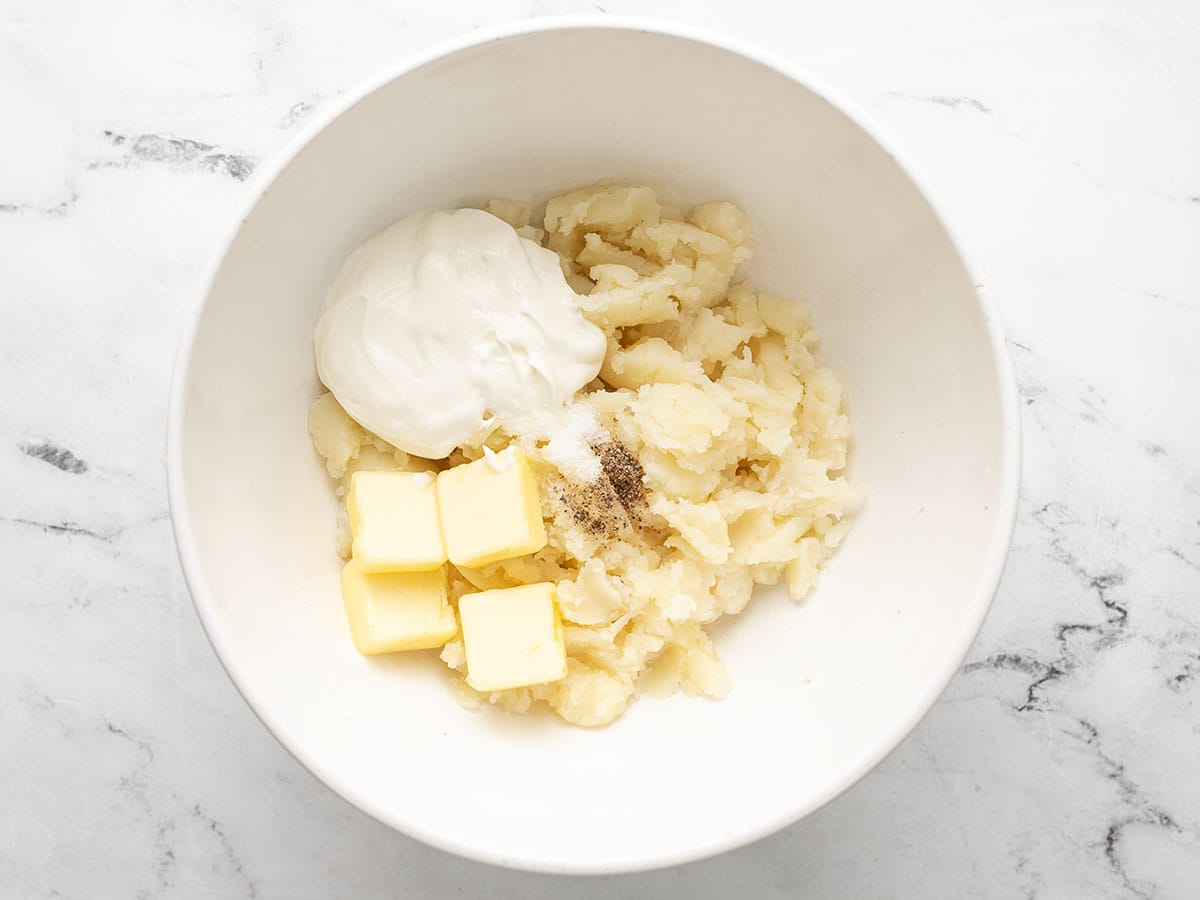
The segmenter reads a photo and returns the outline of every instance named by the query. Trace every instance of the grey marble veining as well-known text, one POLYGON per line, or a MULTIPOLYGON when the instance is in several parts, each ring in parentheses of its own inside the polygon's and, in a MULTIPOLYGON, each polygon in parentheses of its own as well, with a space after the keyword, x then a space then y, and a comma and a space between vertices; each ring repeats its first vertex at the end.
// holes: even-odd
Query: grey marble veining
POLYGON ((590 2, 407 3, 149 2, 43 4, 19 0, 0 9, 0 384, 0 898, 42 898, 727 897, 1196 897, 1200 880, 1200 368, 1200 13, 1194 3, 1073 2, 857 3, 783 11, 774 3, 590 2), (715 860, 647 875, 570 881, 491 869, 416 845, 348 807, 298 766, 254 718, 222 672, 193 614, 173 551, 162 473, 165 402, 175 343, 201 271, 254 171, 322 105, 401 55, 478 26, 541 14, 592 12, 659 14, 745 37, 804 66, 853 97, 908 146, 971 248, 1007 321, 1024 411, 1024 487, 1013 551, 995 607, 965 666, 931 714, 883 765, 837 801, 787 831, 715 860))

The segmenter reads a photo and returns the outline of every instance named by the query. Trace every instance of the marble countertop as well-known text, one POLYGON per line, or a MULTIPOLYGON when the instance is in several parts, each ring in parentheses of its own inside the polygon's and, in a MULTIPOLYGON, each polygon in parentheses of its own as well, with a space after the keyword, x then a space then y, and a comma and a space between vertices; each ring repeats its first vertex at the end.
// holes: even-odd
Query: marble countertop
POLYGON ((1200 874, 1200 365, 1200 10, 1195 2, 856 0, 840 4, 719 3, 676 0, 473 0, 461 3, 126 0, 105 4, 16 0, 0 7, 0 592, 0 896, 5 898, 666 897, 1195 897, 1200 874), (257 721, 223 673, 193 613, 173 550, 162 469, 165 404, 174 347, 200 272, 254 171, 321 105, 400 56, 475 27, 537 15, 593 11, 653 15, 700 24, 752 40, 795 61, 861 101, 920 159, 978 258, 1010 328, 1024 414, 1024 494, 1011 559, 992 613, 963 670, 917 731, 869 777, 817 814, 771 838, 714 860, 646 875, 564 881, 468 863, 401 837, 348 806, 302 769, 257 721))

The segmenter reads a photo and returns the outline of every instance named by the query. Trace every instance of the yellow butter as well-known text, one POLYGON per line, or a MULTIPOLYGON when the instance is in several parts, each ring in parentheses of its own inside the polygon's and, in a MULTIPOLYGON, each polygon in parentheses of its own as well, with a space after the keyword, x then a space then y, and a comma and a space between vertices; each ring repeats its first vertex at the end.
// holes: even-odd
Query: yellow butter
POLYGON ((476 690, 493 691, 554 681, 565 677, 567 670, 562 627, 555 600, 554 585, 548 582, 463 595, 459 601, 459 615, 461 620, 467 667, 467 683, 476 690))
POLYGON ((344 565, 342 580, 344 600, 353 640, 359 652, 365 655, 441 647, 455 636, 458 630, 454 612, 448 601, 445 567, 429 572, 396 572, 372 574, 363 571, 358 560, 352 559, 344 565))
POLYGON ((442 471, 438 476, 437 494, 443 535, 448 558, 456 565, 476 568, 498 561, 535 552, 545 546, 547 540, 541 513, 536 480, 532 465, 525 454, 514 446, 501 453, 442 471))
POLYGON ((363 572, 423 572, 438 569, 447 561, 439 521, 436 481, 429 474, 389 471, 356 471, 352 477, 346 504, 353 536, 352 553, 363 572))

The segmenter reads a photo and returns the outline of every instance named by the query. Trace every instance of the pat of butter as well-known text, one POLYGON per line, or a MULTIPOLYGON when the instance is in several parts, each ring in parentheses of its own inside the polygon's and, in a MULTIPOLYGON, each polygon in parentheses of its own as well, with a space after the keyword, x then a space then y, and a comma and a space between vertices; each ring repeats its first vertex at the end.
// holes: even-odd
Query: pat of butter
POLYGON ((476 568, 498 561, 535 552, 545 546, 547 540, 539 502, 537 484, 532 465, 526 455, 514 446, 501 453, 443 471, 438 475, 437 492, 442 530, 448 559, 456 565, 476 568))
POLYGON ((353 640, 359 652, 365 655, 441 647, 454 637, 458 630, 454 612, 448 601, 445 567, 429 572, 395 572, 375 574, 364 572, 358 560, 352 559, 344 566, 342 580, 345 605, 353 640))
POLYGON ((436 486, 429 474, 388 471, 358 471, 353 474, 346 504, 353 535, 353 555, 363 572, 423 572, 438 569, 447 561, 440 528, 436 486))
POLYGON ((492 691, 549 682, 563 678, 567 672, 562 626, 555 601, 554 585, 547 582, 463 595, 459 601, 459 615, 461 619, 467 666, 467 683, 476 690, 492 691))

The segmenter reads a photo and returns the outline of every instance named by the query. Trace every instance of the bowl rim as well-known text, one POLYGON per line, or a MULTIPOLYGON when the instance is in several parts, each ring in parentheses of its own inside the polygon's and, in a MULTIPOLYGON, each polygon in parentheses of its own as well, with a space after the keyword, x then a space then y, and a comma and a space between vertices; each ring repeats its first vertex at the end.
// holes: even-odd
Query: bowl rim
POLYGON ((800 821, 849 789, 890 755, 929 713, 961 667, 989 611, 1003 574, 1014 530, 1019 496, 1021 440, 1018 388, 999 311, 973 258, 965 251, 945 210, 911 155, 854 100, 785 59, 750 42, 704 28, 646 17, 587 14, 533 18, 479 29, 433 44, 377 72, 327 104, 255 173, 201 277, 177 346, 169 396, 166 443, 166 471, 170 517, 183 576, 206 636, 224 670, 256 717, 294 759, 336 794, 377 821, 435 848, 487 864, 539 873, 585 875, 632 873, 685 864, 745 846, 800 821), (721 834, 702 844, 666 853, 649 851, 614 862, 549 862, 534 855, 512 857, 456 841, 455 836, 430 830, 381 805, 309 758, 303 746, 290 740, 286 725, 272 714, 231 647, 208 586, 190 522, 182 462, 185 393, 191 378, 194 339, 215 280, 246 220, 272 184, 309 142, 355 105, 393 81, 435 61, 478 46, 535 33, 596 29, 650 33, 702 44, 746 58, 797 83, 837 109, 889 154, 927 203, 970 278, 988 334, 999 392, 1002 426, 1001 493, 984 566, 962 627, 922 692, 913 698, 899 724, 856 766, 808 800, 791 806, 788 811, 721 834))

